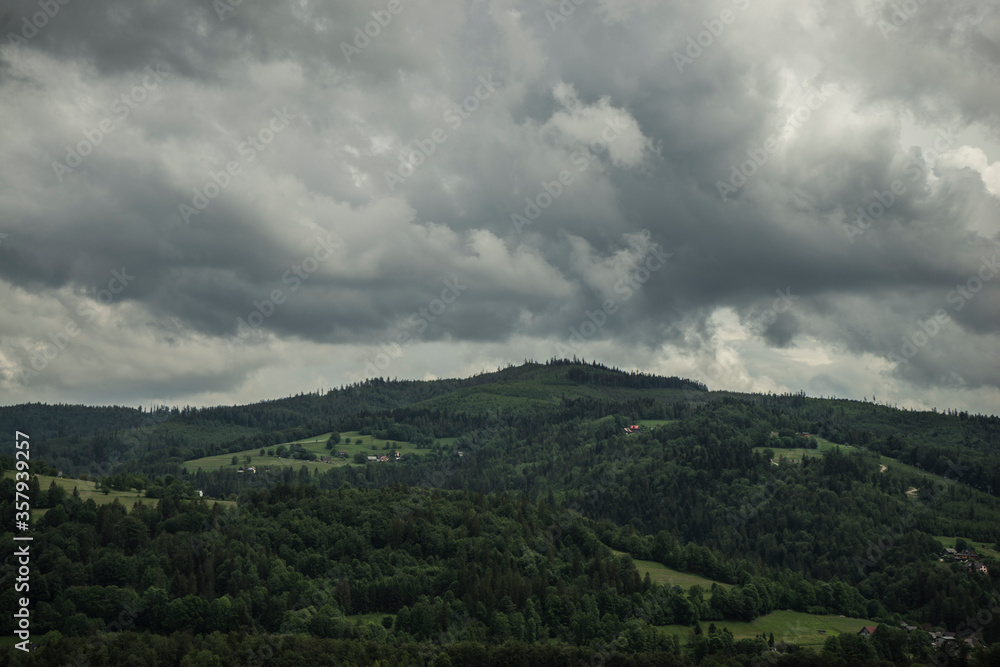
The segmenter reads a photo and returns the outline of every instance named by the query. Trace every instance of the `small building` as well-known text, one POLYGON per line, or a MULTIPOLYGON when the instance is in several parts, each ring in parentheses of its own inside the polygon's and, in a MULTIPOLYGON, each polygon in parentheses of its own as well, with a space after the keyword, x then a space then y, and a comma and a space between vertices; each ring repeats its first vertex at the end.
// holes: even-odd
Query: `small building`
POLYGON ((255 466, 248 466, 246 470, 250 473, 252 474, 256 474, 257 471, 255 466))
POLYGON ((243 467, 242 466, 238 468, 237 472, 241 474, 242 474, 245 472, 243 467))
POLYGON ((932 639, 932 647, 939 648, 944 645, 956 641, 956 632, 942 632, 939 631, 931 633, 932 639))
POLYGON ((395 459, 398 461, 401 457, 401 452, 399 451, 395 451, 395 459))
POLYGON ((378 456, 369 455, 366 457, 368 462, 377 462, 378 460, 378 456))
POLYGON ((988 569, 986 564, 978 562, 966 561, 966 567, 972 572, 980 573, 984 574, 988 574, 988 569))
POLYGON ((869 637, 873 636, 876 632, 877 626, 865 626, 857 633, 864 637, 869 637))

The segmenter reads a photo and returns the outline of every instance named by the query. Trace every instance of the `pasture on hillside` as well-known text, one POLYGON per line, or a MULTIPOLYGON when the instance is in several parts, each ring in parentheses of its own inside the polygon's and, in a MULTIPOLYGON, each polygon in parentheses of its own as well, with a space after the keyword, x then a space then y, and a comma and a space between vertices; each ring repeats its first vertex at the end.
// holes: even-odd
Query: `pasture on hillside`
MULTIPOLYGON (((329 450, 325 448, 330 432, 295 441, 266 447, 264 456, 260 454, 261 448, 243 450, 239 452, 215 455, 187 461, 181 465, 191 473, 200 468, 204 470, 235 469, 252 465, 259 469, 290 467, 299 470, 304 464, 311 474, 313 470, 326 471, 332 466, 354 465, 353 458, 356 452, 378 456, 387 455, 392 459, 396 450, 403 456, 423 456, 431 452, 431 448, 417 447, 407 442, 391 441, 377 438, 373 435, 362 435, 357 431, 341 432, 341 442, 329 450), (332 462, 308 461, 277 456, 276 451, 279 446, 289 447, 297 444, 318 457, 329 456, 333 458, 332 462), (347 458, 338 458, 336 453, 342 451, 348 454, 347 458), (237 463, 231 462, 235 455, 237 463)), ((439 438, 434 441, 448 448, 455 442, 455 438, 439 438)))
MULTIPOLYGON (((875 621, 832 615, 817 615, 787 610, 777 610, 748 622, 726 620, 713 622, 718 629, 727 628, 736 640, 762 635, 767 638, 773 632, 776 643, 784 642, 810 648, 822 648, 827 637, 847 633, 858 633, 865 625, 877 625, 875 621)), ((691 626, 677 625, 661 626, 666 633, 680 636, 682 642, 686 642, 692 630, 691 626)), ((709 622, 700 622, 704 632, 708 631, 709 622)))
MULTIPOLYGON (((711 590, 713 583, 728 589, 734 587, 730 584, 718 582, 696 574, 683 572, 669 568, 662 564, 654 561, 639 560, 633 559, 633 562, 642 578, 648 573, 652 582, 671 586, 675 585, 680 586, 686 591, 693 585, 700 585, 707 592, 711 590)), ((616 556, 630 555, 625 552, 611 549, 616 556)))
MULTIPOLYGON (((137 502, 142 502, 155 505, 159 500, 155 498, 149 498, 137 493, 134 489, 127 491, 111 491, 107 493, 97 488, 97 484, 93 481, 76 479, 68 477, 56 477, 45 475, 32 475, 38 478, 39 486, 42 491, 47 491, 53 482, 66 491, 67 495, 72 495, 74 488, 78 490, 81 501, 93 500, 98 505, 109 504, 117 500, 129 512, 137 502)), ((226 507, 235 507, 236 502, 225 500, 216 500, 205 498, 204 500, 211 504, 217 502, 226 507)), ((36 520, 45 514, 49 508, 32 508, 32 519, 36 520)), ((16 471, 4 471, 4 477, 13 478, 16 471)))

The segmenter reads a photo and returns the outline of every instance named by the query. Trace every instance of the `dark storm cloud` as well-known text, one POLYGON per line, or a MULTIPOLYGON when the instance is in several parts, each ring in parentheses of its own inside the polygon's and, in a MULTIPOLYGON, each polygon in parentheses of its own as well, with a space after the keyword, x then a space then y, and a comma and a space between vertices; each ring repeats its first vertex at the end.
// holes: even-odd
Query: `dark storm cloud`
MULTIPOLYGON (((340 352, 409 332, 415 341, 469 343, 476 350, 528 338, 547 350, 609 301, 616 308, 589 343, 642 351, 643 359, 713 354, 724 310, 773 352, 837 350, 842 378, 893 374, 911 385, 898 393, 922 402, 932 387, 998 387, 999 280, 984 280, 975 293, 949 300, 999 250, 998 201, 975 168, 936 164, 937 158, 983 136, 998 143, 996 72, 1000 25, 981 2, 923 6, 894 26, 891 6, 872 3, 788 5, 744 0, 678 7, 639 0, 594 0, 557 19, 558 3, 456 2, 382 2, 223 3, 107 2, 96 5, 70 0, 29 39, 0 51, 0 104, 7 122, 0 139, 12 162, 0 169, 3 239, 0 243, 0 277, 12 291, 8 315, 40 309, 39 323, 0 329, 8 392, 34 349, 105 287, 113 271, 126 267, 136 278, 77 340, 109 368, 118 331, 132 359, 172 355, 185 367, 143 386, 143 377, 107 371, 142 395, 226 395, 253 372, 292 362, 289 342, 340 352), (941 308, 950 322, 913 355, 897 363, 905 340, 941 308), (104 121, 113 126, 69 174, 55 168, 104 121), (225 344, 278 290, 283 298, 232 354, 225 344), (448 280, 468 286, 441 313, 432 312, 448 280), (797 297, 789 309, 758 325, 781 289, 797 297), (262 135, 276 108, 294 116, 283 130, 262 135), (218 360, 211 383, 191 370, 206 356, 218 360), (164 77, 134 98, 151 66, 164 77), (338 246, 325 260, 314 253, 320 238, 338 246), (657 252, 671 255, 657 270, 642 269, 657 252), (867 372, 869 356, 886 364, 867 372), (919 147, 907 142, 922 127, 919 147)), ((821 365, 810 375, 800 368, 774 381, 840 391, 851 384, 821 365)), ((35 2, 9 4, 3 44, 40 10, 35 2)), ((71 388, 77 361, 72 348, 60 360, 71 388)), ((446 372, 456 366, 431 359, 423 372, 446 372)))

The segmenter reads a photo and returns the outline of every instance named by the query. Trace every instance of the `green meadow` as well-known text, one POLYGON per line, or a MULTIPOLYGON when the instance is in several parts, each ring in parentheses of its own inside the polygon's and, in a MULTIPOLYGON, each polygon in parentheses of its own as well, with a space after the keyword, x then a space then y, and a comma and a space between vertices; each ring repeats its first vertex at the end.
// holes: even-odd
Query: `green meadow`
POLYGON ((649 419, 645 420, 639 420, 636 422, 640 425, 650 429, 669 424, 678 421, 674 419, 670 420, 664 419, 649 419))
MULTIPOLYGON (((260 448, 249 449, 233 453, 210 456, 186 461, 182 464, 190 473, 200 468, 204 470, 236 469, 250 465, 260 468, 272 468, 290 467, 298 470, 304 465, 311 471, 315 469, 322 472, 333 466, 354 465, 353 458, 356 452, 377 456, 386 455, 393 459, 395 451, 400 451, 403 457, 412 456, 423 456, 431 452, 430 448, 416 447, 409 443, 379 439, 372 435, 362 435, 356 431, 341 433, 341 442, 328 451, 325 447, 330 434, 328 433, 282 444, 287 448, 294 444, 301 445, 305 450, 315 453, 318 457, 325 456, 334 457, 331 463, 284 458, 268 452, 275 452, 279 445, 266 447, 264 456, 260 454, 260 448), (349 454, 346 459, 337 457, 337 451, 349 454), (233 456, 237 456, 237 464, 232 464, 233 456), (250 456, 249 465, 245 459, 250 456)), ((451 446, 456 438, 439 438, 434 441, 445 446, 451 446)))
MULTIPOLYGON (((874 621, 831 615, 815 615, 787 610, 778 610, 749 622, 731 621, 714 621, 715 626, 720 629, 726 627, 733 635, 734 639, 751 638, 757 635, 769 636, 773 632, 776 643, 783 641, 805 647, 821 648, 827 637, 847 633, 857 633, 866 625, 878 625, 874 621)), ((692 630, 692 626, 671 625, 662 627, 667 633, 680 636, 685 641, 692 630)), ((707 632, 709 623, 701 622, 703 630, 707 632)))
MULTIPOLYGON (((642 578, 648 573, 652 582, 667 585, 676 585, 681 587, 686 591, 693 585, 700 585, 708 592, 714 583, 729 590, 733 585, 714 581, 696 574, 687 573, 672 569, 654 561, 632 559, 642 578)), ((613 553, 619 556, 628 555, 624 552, 612 549, 613 553)))
MULTIPOLYGON (((99 505, 112 503, 116 500, 128 510, 130 511, 137 502, 157 503, 159 499, 143 497, 133 490, 127 491, 111 491, 106 494, 98 488, 95 482, 63 477, 56 477, 44 475, 35 475, 38 479, 41 490, 46 492, 53 482, 64 489, 71 496, 75 487, 82 501, 92 500, 99 505)), ((32 518, 36 519, 42 516, 47 512, 48 508, 32 509, 32 518)), ((235 506, 235 502, 224 500, 213 500, 205 498, 206 502, 212 503, 217 502, 224 506, 235 506)), ((4 471, 4 477, 14 478, 15 471, 4 471)))

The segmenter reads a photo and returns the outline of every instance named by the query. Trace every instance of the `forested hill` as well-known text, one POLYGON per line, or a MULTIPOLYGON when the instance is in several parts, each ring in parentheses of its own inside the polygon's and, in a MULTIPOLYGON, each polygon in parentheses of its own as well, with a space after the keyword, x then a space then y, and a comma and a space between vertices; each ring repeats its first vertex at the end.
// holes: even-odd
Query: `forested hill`
MULTIPOLYGON (((779 664, 939 664, 931 632, 958 632, 973 659, 987 665, 1000 657, 1000 622, 976 621, 1000 599, 1000 419, 963 413, 910 412, 862 401, 721 392, 684 379, 621 371, 594 363, 555 360, 509 367, 469 378, 426 381, 379 380, 245 406, 154 410, 31 405, 0 409, 0 422, 32 434, 33 472, 92 479, 31 480, 41 572, 37 624, 49 634, 46 651, 87 653, 84 637, 107 630, 121 605, 141 609, 127 632, 105 645, 124 660, 108 664, 176 664, 189 653, 239 660, 270 644, 357 664, 577 664, 580 659, 617 664, 751 664, 767 652, 756 632, 780 609, 800 620, 778 628, 779 664), (878 640, 866 643, 852 630, 797 654, 803 628, 831 616, 879 626, 878 640), (687 584, 660 586, 651 574, 666 572, 687 584), (157 654, 182 656, 157 663, 157 654)), ((13 457, 0 453, 3 497, 14 497, 13 457)), ((15 507, 0 506, 0 522, 13 526, 15 507)), ((14 595, 9 573, 0 584, 0 597, 14 595)))
MULTIPOLYGON (((1000 480, 992 480, 988 457, 1000 441, 1000 419, 994 416, 907 411, 860 401, 810 398, 803 394, 785 395, 709 391, 704 384, 675 377, 622 371, 597 363, 554 359, 544 363, 527 362, 466 378, 425 381, 373 379, 351 385, 241 406, 203 408, 156 406, 150 409, 33 404, 0 407, 0 426, 8 431, 28 429, 33 437, 45 443, 48 463, 74 476, 82 472, 105 474, 121 464, 145 461, 148 473, 167 473, 184 460, 295 440, 323 432, 361 428, 370 423, 420 421, 428 438, 457 437, 475 428, 485 416, 501 411, 510 418, 564 419, 575 416, 602 417, 618 413, 625 420, 673 415, 674 406, 731 400, 760 406, 774 427, 814 433, 838 443, 867 447, 935 472, 948 473, 947 459, 958 457, 977 469, 971 482, 976 488, 1000 490, 1000 480)), ((0 442, 0 452, 12 452, 11 442, 0 442)))

